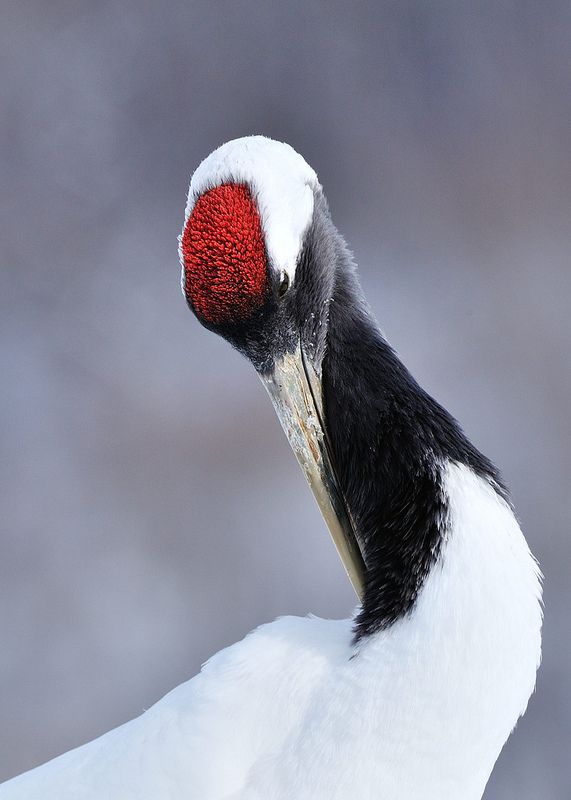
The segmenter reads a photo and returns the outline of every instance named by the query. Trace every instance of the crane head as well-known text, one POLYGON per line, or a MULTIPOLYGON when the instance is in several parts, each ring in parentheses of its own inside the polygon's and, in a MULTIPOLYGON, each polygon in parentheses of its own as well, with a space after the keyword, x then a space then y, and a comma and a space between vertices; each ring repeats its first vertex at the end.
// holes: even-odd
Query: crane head
POLYGON ((333 228, 323 192, 314 171, 290 146, 258 135, 228 142, 207 157, 192 175, 183 230, 179 243, 183 292, 192 311, 204 326, 224 337, 251 361, 267 389, 289 441, 322 512, 350 578, 359 596, 362 591, 364 564, 352 521, 340 488, 326 430, 322 398, 321 367, 327 341, 329 304, 333 295, 338 241, 329 234, 333 228))

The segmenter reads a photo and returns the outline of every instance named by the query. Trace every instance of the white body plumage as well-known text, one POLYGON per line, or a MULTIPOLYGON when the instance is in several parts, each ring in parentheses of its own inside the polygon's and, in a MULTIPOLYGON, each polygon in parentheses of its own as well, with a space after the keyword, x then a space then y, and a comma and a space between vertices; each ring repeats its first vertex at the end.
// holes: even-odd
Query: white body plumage
POLYGON ((466 467, 450 463, 444 469, 444 490, 448 499, 449 514, 442 554, 425 582, 412 612, 385 630, 364 640, 352 658, 351 620, 329 621, 312 618, 284 618, 258 628, 241 642, 213 656, 198 676, 174 690, 139 718, 0 787, 0 800, 269 800, 478 800, 498 755, 532 693, 540 657, 541 593, 538 569, 510 508, 487 483, 466 467))

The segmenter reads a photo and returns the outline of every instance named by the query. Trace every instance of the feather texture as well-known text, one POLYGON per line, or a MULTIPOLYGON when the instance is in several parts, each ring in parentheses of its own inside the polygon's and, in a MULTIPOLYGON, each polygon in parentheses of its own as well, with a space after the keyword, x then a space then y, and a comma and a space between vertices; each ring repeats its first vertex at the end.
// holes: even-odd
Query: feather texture
POLYGON ((0 800, 223 800, 347 800, 455 800, 480 799, 497 756, 533 691, 540 654, 540 586, 538 569, 509 506, 488 483, 465 466, 448 463, 445 469, 444 488, 449 501, 449 518, 441 560, 425 581, 412 614, 352 647, 352 620, 330 621, 312 618, 283 618, 257 629, 241 642, 214 655, 198 676, 174 690, 140 717, 102 737, 0 787, 0 800))

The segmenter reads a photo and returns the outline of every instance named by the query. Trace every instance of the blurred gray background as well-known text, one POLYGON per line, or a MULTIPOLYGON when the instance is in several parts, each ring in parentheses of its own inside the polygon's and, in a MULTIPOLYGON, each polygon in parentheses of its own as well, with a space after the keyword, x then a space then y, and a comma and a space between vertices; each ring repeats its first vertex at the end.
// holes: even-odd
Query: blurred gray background
POLYGON ((528 713, 505 748, 486 792, 488 800, 569 798, 571 791, 570 593, 570 445, 569 439, 571 254, 571 3, 567 2, 242 2, 2 1, 0 58, 2 110, 0 328, 1 417, 0 646, 0 778, 8 778, 131 718, 193 673, 210 654, 280 613, 346 616, 355 602, 321 520, 260 383, 247 363, 192 318, 180 294, 177 244, 190 172, 209 151, 228 138, 259 132, 292 143, 318 171, 337 223, 354 249, 368 297, 386 333, 420 381, 461 420, 473 441, 499 464, 511 486, 524 530, 546 574, 544 662, 528 713))

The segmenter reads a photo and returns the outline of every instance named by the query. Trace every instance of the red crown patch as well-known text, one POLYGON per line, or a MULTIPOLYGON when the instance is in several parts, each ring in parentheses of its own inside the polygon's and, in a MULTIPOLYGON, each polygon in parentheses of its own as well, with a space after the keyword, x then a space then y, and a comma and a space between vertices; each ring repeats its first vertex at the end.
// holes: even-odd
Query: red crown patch
POLYGON ((187 221, 182 238, 181 247, 184 266, 184 288, 186 297, 197 315, 207 322, 215 324, 242 321, 263 304, 269 288, 266 251, 260 216, 247 186, 242 184, 225 184, 207 191, 199 197, 187 221))

